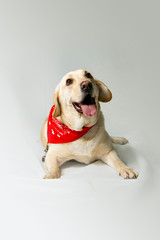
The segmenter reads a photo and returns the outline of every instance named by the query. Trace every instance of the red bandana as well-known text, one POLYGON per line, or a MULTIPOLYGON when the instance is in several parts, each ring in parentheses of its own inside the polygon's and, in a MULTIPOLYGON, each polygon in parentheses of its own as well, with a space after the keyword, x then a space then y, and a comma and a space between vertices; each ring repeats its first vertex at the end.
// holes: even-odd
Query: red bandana
POLYGON ((47 126, 47 131, 48 143, 55 144, 63 143, 67 143, 72 142, 80 138, 88 132, 93 126, 89 127, 85 127, 80 131, 78 131, 72 130, 65 125, 61 123, 58 119, 52 117, 53 112, 55 108, 55 106, 53 105, 49 114, 47 126))

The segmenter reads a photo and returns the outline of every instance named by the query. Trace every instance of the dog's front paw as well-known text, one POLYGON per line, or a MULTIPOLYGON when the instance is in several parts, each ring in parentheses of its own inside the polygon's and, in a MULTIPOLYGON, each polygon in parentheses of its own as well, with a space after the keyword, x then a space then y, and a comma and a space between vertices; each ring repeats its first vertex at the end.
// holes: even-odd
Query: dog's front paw
POLYGON ((46 173, 46 175, 42 178, 45 179, 51 179, 60 178, 61 174, 61 171, 59 170, 53 173, 50 172, 46 173))
POLYGON ((123 177, 125 179, 136 179, 138 177, 138 173, 136 173, 133 169, 126 167, 127 168, 122 168, 119 173, 119 175, 123 177))

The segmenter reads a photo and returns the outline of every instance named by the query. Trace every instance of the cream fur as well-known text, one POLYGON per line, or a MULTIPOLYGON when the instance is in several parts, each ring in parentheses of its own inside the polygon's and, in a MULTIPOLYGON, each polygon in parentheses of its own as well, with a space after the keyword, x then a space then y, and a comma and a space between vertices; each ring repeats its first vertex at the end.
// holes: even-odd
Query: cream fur
MULTIPOLYGON (((56 178, 60 177, 60 166, 67 161, 74 159, 82 163, 88 164, 98 159, 100 159, 104 162, 110 166, 115 168, 123 178, 137 178, 138 174, 134 171, 126 166, 119 158, 114 148, 112 143, 120 144, 124 144, 128 142, 125 138, 110 137, 105 129, 104 122, 104 118, 100 108, 99 100, 100 101, 106 102, 111 100, 112 96, 110 91, 105 84, 93 78, 91 79, 86 79, 85 74, 86 70, 76 70, 65 75, 62 79, 60 83, 57 87, 55 91, 54 97, 55 111, 53 117, 57 117, 59 121, 66 125, 70 128, 74 130, 80 130, 84 127, 86 127, 94 125, 89 132, 79 139, 75 141, 70 143, 60 144, 49 144, 49 148, 46 156, 45 163, 45 167, 47 172, 44 178, 50 179, 51 178, 56 178), (87 80, 91 81, 93 88, 92 95, 95 99, 97 107, 97 112, 94 116, 88 117, 84 115, 77 112, 72 105, 72 102, 81 102, 84 96, 80 88, 81 82, 87 80), (73 82, 70 86, 66 86, 66 81, 68 78, 72 78, 73 82)), ((47 118, 42 127, 41 132, 41 139, 44 147, 46 148, 47 142, 47 118)))

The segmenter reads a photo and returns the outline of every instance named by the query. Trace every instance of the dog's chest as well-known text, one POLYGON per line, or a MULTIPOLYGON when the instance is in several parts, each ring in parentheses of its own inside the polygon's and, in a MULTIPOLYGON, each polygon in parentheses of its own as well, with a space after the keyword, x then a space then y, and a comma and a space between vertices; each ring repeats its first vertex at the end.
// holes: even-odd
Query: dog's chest
POLYGON ((74 159, 76 159, 80 161, 84 159, 85 159, 86 163, 88 163, 94 161, 97 157, 101 156, 100 150, 100 146, 103 144, 105 137, 105 131, 103 127, 101 128, 98 127, 100 126, 94 126, 89 132, 79 139, 75 141, 68 144, 69 152, 70 150, 70 155, 72 155, 74 159))
POLYGON ((97 146, 97 142, 93 140, 87 141, 86 142, 83 138, 81 139, 80 139, 74 142, 70 143, 70 146, 69 147, 72 154, 76 156, 87 156, 91 157, 94 153, 97 146))

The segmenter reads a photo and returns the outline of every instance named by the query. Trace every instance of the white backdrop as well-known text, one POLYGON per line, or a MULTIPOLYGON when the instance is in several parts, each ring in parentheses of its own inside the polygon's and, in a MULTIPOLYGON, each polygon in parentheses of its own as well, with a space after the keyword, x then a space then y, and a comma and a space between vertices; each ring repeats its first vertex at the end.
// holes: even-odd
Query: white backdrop
POLYGON ((87 240, 108 239, 112 240, 121 239, 158 240, 160 236, 159 223, 160 180, 159 171, 160 164, 159 157, 159 124, 160 120, 159 107, 160 99, 159 90, 160 86, 159 79, 160 38, 159 29, 159 1, 126 0, 116 1, 103 0, 95 1, 90 1, 32 0, 0 0, 0 90, 1 116, 0 128, 1 166, 1 196, 0 201, 1 239, 5 240, 14 239, 66 239, 87 240), (139 178, 135 180, 122 180, 115 171, 99 161, 88 166, 73 162, 65 164, 62 168, 62 178, 55 180, 43 180, 44 171, 41 161, 43 150, 40 141, 40 128, 52 105, 53 94, 55 87, 65 73, 80 68, 85 68, 102 81, 108 85, 113 94, 113 100, 107 104, 101 104, 106 120, 106 128, 110 134, 127 137, 130 143, 126 146, 117 147, 118 153, 125 162, 139 172, 139 178))

